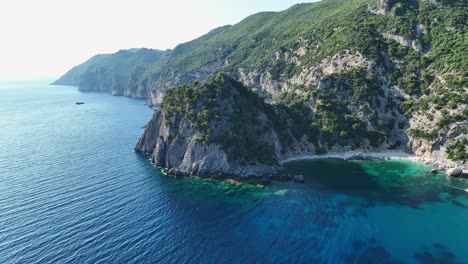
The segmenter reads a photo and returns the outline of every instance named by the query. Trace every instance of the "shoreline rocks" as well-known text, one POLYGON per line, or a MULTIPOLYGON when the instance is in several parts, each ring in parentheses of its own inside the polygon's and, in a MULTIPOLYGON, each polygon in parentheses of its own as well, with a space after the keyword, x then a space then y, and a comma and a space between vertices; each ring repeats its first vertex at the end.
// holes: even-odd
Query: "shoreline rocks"
POLYGON ((463 175, 463 170, 460 168, 451 168, 446 171, 447 176, 452 177, 459 177, 463 175))
MULTIPOLYGON (((325 155, 319 157, 312 155, 307 158, 304 156, 293 158, 289 157, 287 161, 283 161, 279 166, 275 167, 275 171, 272 171, 272 166, 268 171, 263 173, 257 169, 256 175, 251 175, 244 177, 240 177, 234 174, 223 174, 219 173, 210 176, 206 175, 199 176, 194 173, 187 173, 181 170, 174 168, 167 168, 161 167, 153 163, 155 167, 161 168, 161 172, 166 176, 178 178, 189 177, 199 177, 199 178, 219 181, 234 180, 245 183, 254 184, 258 184, 264 186, 271 184, 273 181, 284 182, 305 183, 305 175, 292 175, 285 173, 283 164, 299 160, 328 159, 341 159, 346 161, 351 160, 405 160, 432 165, 435 166, 436 164, 427 160, 421 161, 421 158, 395 157, 382 156, 384 152, 380 153, 375 153, 364 155, 362 154, 354 156, 338 157, 336 155, 330 156, 325 155)), ((445 174, 449 177, 468 178, 468 170, 464 170, 460 167, 447 169, 445 174)), ((445 169, 435 168, 430 171, 433 175, 445 169)))

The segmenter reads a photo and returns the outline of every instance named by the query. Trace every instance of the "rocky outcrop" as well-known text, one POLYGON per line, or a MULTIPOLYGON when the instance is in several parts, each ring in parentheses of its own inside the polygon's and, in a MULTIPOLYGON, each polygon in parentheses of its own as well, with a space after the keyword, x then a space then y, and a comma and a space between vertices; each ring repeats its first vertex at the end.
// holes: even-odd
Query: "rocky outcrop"
MULTIPOLYGON (((448 129, 440 130, 435 139, 422 138, 410 133, 408 144, 409 149, 419 157, 430 160, 433 160, 433 163, 442 169, 457 167, 468 168, 468 164, 464 160, 456 161, 449 160, 447 149, 454 140, 460 140, 468 137, 467 135, 463 134, 464 129, 468 129, 468 122, 459 122, 452 125, 448 129)), ((412 126, 417 118, 421 117, 413 117, 411 121, 412 126)), ((433 127, 429 127, 429 131, 433 129, 433 127)))
MULTIPOLYGON (((276 172, 279 167, 272 155, 273 162, 267 164, 253 156, 248 160, 242 158, 246 153, 244 149, 251 146, 232 146, 232 144, 243 144, 243 134, 233 134, 237 132, 225 123, 230 122, 229 114, 238 113, 244 102, 236 104, 230 100, 237 96, 239 100, 247 100, 239 89, 248 89, 228 77, 219 77, 212 83, 192 88, 184 87, 178 88, 174 97, 167 96, 163 102, 163 109, 157 112, 145 128, 144 132, 135 147, 136 151, 151 154, 151 159, 154 165, 165 168, 168 174, 175 175, 195 175, 205 177, 238 177, 242 178, 262 175, 276 172), (200 118, 208 118, 208 110, 207 105, 213 106, 214 98, 207 98, 208 95, 215 96, 219 101, 223 110, 218 112, 225 116, 217 121, 210 119, 201 120, 200 118), (186 93, 197 98, 190 105, 184 104, 180 105, 178 110, 173 109, 171 100, 177 100, 187 101, 191 97, 183 98, 177 97, 185 88, 186 93), (191 116, 198 112, 199 107, 202 115, 191 116), (231 135, 226 131, 231 129, 231 135), (223 142, 229 136, 230 140, 223 142)), ((266 131, 263 136, 267 138, 270 132, 266 131)), ((248 96, 256 96, 252 92, 248 91, 248 96)), ((256 138, 259 142, 265 142, 260 138, 256 138)), ((269 154, 274 155, 273 150, 269 154)), ((251 145, 257 142, 250 142, 251 145)))
MULTIPOLYGON (((136 149, 141 152, 147 154, 152 154, 155 148, 158 143, 163 143, 159 137, 152 136, 155 135, 159 135, 159 131, 161 126, 162 119, 160 118, 155 118, 153 117, 149 123, 145 126, 143 135, 140 138, 136 146, 136 149)), ((159 112, 155 114, 157 115, 161 114, 159 112)), ((160 147, 164 147, 161 144, 160 147)))
MULTIPOLYGON (((420 44, 417 44, 417 42, 411 39, 408 39, 401 36, 392 34, 387 32, 386 32, 382 34, 384 38, 390 39, 395 41, 399 43, 399 44, 413 49, 418 52, 422 52, 423 49, 422 48, 420 44)), ((417 27, 418 31, 420 27, 417 27)))
POLYGON ((370 12, 376 14, 380 15, 384 15, 389 11, 391 7, 389 2, 392 2, 389 0, 379 0, 374 6, 370 6, 369 9, 370 12))
POLYGON ((304 180, 304 175, 295 175, 293 178, 294 182, 300 183, 304 183, 305 179, 304 180))
POLYGON ((180 123, 179 125, 165 121, 164 115, 160 110, 149 123, 138 143, 134 149, 144 153, 151 153, 151 159, 155 166, 163 167, 169 169, 173 169, 171 173, 188 175, 211 176, 221 174, 229 174, 231 171, 230 165, 227 160, 227 156, 217 144, 211 144, 207 145, 197 141, 193 136, 188 134, 187 127, 185 122, 180 123), (173 134, 179 134, 175 139, 173 134))
POLYGON ((463 170, 460 168, 450 168, 452 169, 448 169, 446 173, 448 175, 446 176, 454 177, 458 177, 462 175, 463 174, 463 170))
POLYGON ((162 112, 158 112, 148 125, 134 150, 141 152, 151 154, 151 159, 154 165, 160 167, 165 168, 169 175, 194 175, 204 177, 212 177, 216 178, 227 177, 238 177, 243 178, 263 175, 267 173, 276 173, 278 166, 267 166, 259 164, 243 165, 237 162, 230 162, 228 157, 222 146, 215 143, 205 144, 202 142, 198 141, 195 134, 190 134, 190 125, 184 121, 179 124, 164 122, 167 120, 162 112), (172 136, 176 133, 181 133, 175 138, 172 136))

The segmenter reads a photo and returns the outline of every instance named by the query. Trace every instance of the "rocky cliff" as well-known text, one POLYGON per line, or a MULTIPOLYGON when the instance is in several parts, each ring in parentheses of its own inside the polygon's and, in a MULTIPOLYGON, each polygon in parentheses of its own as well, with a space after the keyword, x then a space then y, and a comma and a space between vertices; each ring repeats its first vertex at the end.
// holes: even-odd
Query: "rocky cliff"
POLYGON ((151 154, 153 163, 157 166, 166 168, 170 174, 192 175, 216 177, 232 176, 243 177, 262 175, 276 172, 278 168, 276 157, 280 155, 281 144, 273 124, 276 113, 274 107, 267 104, 248 88, 239 82, 221 74, 204 84, 196 83, 191 86, 182 86, 168 91, 163 100, 161 106, 147 125, 143 134, 134 149, 144 153, 151 154))

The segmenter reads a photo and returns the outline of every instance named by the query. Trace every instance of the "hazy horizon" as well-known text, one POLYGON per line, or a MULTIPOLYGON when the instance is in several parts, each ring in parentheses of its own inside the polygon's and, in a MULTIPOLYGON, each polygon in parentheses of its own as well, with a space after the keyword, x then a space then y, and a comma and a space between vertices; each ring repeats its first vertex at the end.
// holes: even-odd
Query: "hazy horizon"
POLYGON ((317 2, 314 0, 257 0, 253 1, 241 0, 236 2, 228 1, 202 0, 196 2, 185 0, 161 1, 142 0, 128 1, 119 0, 115 1, 105 0, 99 2, 90 0, 72 1, 46 0, 42 1, 21 0, 0 4, 0 31, 4 40, 1 44, 0 53, 0 81, 27 80, 49 80, 57 78, 74 66, 82 63, 94 55, 104 53, 113 53, 123 49, 136 48, 173 49, 176 45, 189 41, 205 34, 216 27, 236 23, 248 16, 263 11, 282 11, 297 3, 317 2))

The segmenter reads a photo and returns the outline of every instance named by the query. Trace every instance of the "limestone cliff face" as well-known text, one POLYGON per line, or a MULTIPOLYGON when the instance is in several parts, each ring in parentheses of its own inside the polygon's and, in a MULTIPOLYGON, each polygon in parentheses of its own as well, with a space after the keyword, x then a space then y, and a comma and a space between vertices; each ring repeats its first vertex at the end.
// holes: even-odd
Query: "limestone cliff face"
POLYGON ((190 128, 186 122, 177 123, 167 123, 162 112, 157 112, 153 118, 148 124, 142 136, 134 149, 151 155, 154 165, 170 169, 177 174, 193 174, 203 176, 209 176, 216 175, 220 173, 226 174, 230 172, 230 165, 227 161, 226 155, 217 144, 212 144, 206 145, 200 142, 195 141, 192 135, 189 134, 190 128), (177 138, 173 138, 175 134, 178 134, 177 138))
MULTIPOLYGON (((461 122, 457 122, 444 129, 438 131, 437 135, 434 135, 433 138, 426 138, 420 137, 410 134, 408 144, 409 150, 418 156, 423 158, 433 160, 434 164, 441 169, 446 169, 452 167, 457 167, 467 169, 468 167, 468 163, 462 160, 452 161, 449 157, 448 152, 448 148, 455 143, 459 142, 463 142, 463 140, 468 140, 468 135, 465 133, 468 129, 468 121, 463 121, 461 122)), ((417 116, 411 119, 411 127, 414 129, 423 129, 430 132, 430 126, 423 127, 421 124, 425 117, 417 116)), ((468 147, 465 143, 465 154, 468 147)))

